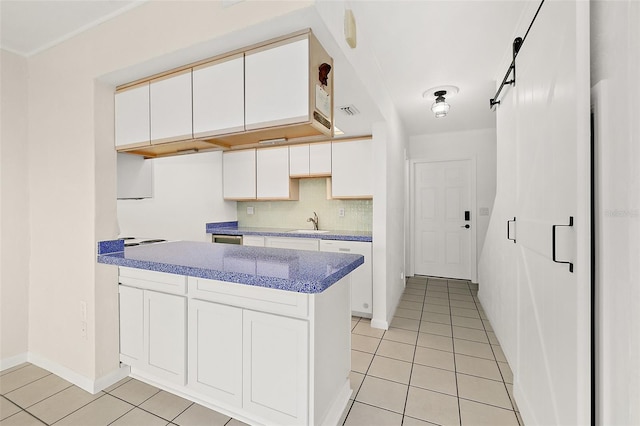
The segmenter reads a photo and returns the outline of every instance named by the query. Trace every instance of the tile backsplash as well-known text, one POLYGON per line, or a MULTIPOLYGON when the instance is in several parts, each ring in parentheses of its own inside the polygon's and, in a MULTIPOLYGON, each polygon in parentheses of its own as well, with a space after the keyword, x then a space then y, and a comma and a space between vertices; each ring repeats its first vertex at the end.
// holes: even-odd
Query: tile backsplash
POLYGON ((238 223, 240 227, 263 227, 305 229, 313 229, 313 224, 306 221, 316 212, 319 218, 319 228, 327 230, 372 231, 372 210, 373 200, 327 200, 327 178, 299 179, 299 201, 249 201, 237 202, 237 211, 238 223), (247 214, 247 207, 253 207, 254 215, 247 214), (340 209, 344 209, 344 217, 339 217, 340 209))

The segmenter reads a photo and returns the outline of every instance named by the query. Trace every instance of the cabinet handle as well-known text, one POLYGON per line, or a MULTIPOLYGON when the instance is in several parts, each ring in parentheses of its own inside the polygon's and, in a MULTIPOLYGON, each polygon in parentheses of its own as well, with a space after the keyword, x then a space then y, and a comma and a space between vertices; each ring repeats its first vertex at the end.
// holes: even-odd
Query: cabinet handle
POLYGON ((507 239, 511 241, 513 241, 513 243, 516 243, 516 238, 510 238, 509 225, 511 222, 515 223, 516 221, 516 217, 514 217, 513 220, 507 220, 507 239))
POLYGON ((569 224, 567 225, 553 225, 552 228, 552 259, 554 263, 568 264, 569 266, 569 270, 572 274, 573 272, 573 263, 568 261, 560 261, 556 259, 556 228, 560 226, 566 226, 573 227, 573 218, 571 215, 569 218, 569 224))
POLYGON ((349 252, 352 250, 348 248, 339 248, 339 251, 344 252, 349 252))

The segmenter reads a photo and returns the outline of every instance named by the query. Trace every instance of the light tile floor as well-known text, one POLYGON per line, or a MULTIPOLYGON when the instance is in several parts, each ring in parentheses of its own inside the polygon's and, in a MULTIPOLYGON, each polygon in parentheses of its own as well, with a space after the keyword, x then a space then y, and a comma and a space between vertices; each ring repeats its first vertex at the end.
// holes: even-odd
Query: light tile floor
MULTIPOLYGON (((408 278, 406 288, 389 330, 372 329, 368 319, 352 317, 352 398, 344 414, 344 425, 416 426, 433 424, 474 426, 489 425, 523 425, 512 397, 512 374, 496 338, 477 298, 477 286, 468 282, 421 277, 408 278)), ((240 426, 241 422, 134 379, 126 378, 96 395, 92 395, 39 367, 29 364, 22 365, 2 371, 0 377, 0 426, 53 424, 78 426, 109 425, 127 426, 166 425, 191 426, 212 425, 240 426)))

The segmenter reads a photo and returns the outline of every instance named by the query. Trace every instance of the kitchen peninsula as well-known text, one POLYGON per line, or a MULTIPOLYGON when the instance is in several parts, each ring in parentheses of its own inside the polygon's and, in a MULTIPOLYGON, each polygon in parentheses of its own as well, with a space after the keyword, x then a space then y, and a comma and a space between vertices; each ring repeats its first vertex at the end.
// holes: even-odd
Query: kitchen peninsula
POLYGON ((336 424, 348 401, 351 391, 348 377, 350 368, 350 273, 365 261, 361 255, 179 241, 124 248, 123 240, 98 242, 98 263, 119 265, 120 329, 120 360, 131 367, 132 376, 251 424, 336 424))

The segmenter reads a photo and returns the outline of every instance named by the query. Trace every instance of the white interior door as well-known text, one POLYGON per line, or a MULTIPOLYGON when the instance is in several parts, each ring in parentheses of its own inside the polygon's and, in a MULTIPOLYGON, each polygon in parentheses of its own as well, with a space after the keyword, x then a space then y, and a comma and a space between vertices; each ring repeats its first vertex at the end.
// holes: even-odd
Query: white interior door
POLYGON ((518 125, 515 140, 517 145, 516 166, 516 200, 518 263, 518 282, 517 367, 515 374, 514 390, 525 424, 589 424, 589 356, 589 268, 587 256, 580 256, 588 247, 589 220, 587 206, 588 182, 580 180, 588 153, 589 93, 588 2, 551 1, 544 4, 516 60, 515 112, 518 125), (558 226, 555 247, 557 260, 574 262, 572 273, 568 264, 553 262, 553 225, 568 225, 570 216, 574 218, 574 227, 558 226))
POLYGON ((459 160, 458 161, 416 162, 414 167, 414 274, 463 279, 472 279, 472 236, 475 231, 474 224, 471 191, 471 160, 459 160), (469 218, 465 221, 465 212, 469 212, 469 218))

